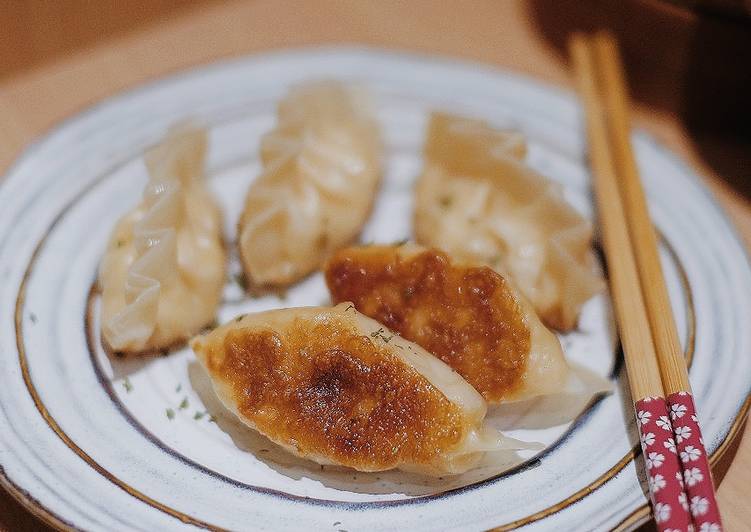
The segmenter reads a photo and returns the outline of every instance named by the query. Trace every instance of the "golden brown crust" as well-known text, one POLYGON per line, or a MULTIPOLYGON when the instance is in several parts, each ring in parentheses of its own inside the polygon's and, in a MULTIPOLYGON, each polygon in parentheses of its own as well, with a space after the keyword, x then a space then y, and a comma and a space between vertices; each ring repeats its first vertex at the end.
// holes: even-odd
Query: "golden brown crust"
POLYGON ((392 353, 384 339, 365 336, 342 319, 329 318, 314 320, 297 319, 284 332, 261 327, 229 329, 221 342, 211 342, 206 349, 205 364, 213 378, 224 382, 229 388, 238 413, 274 441, 293 447, 301 456, 315 456, 365 471, 390 469, 404 463, 430 464, 443 452, 451 450, 461 443, 470 429, 459 407, 450 401, 423 376, 392 353))
POLYGON ((334 302, 352 301, 360 312, 381 322, 408 340, 413 341, 440 358, 458 372, 483 395, 486 400, 496 402, 511 394, 522 384, 531 343, 531 336, 520 304, 506 280, 488 267, 472 267, 453 265, 446 254, 436 249, 422 250, 412 253, 405 252, 394 246, 371 246, 345 249, 335 254, 326 266, 326 280, 334 302))

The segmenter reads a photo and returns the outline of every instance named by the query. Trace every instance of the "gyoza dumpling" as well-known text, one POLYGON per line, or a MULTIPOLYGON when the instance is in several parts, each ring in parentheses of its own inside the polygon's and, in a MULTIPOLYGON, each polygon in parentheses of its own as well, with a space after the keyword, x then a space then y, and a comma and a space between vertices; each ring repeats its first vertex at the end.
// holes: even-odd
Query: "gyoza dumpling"
POLYGON ((140 204, 118 221, 112 233, 99 271, 99 281, 102 292, 101 325, 103 339, 113 350, 129 353, 158 350, 188 339, 214 320, 224 281, 225 253, 221 238, 221 216, 217 205, 204 184, 203 166, 206 147, 206 133, 200 129, 184 126, 172 130, 164 142, 146 154, 145 161, 150 177, 140 204))
POLYGON ((246 315, 192 341, 191 346, 206 369, 222 402, 244 422, 294 454, 321 464, 338 464, 364 471, 379 471, 397 468, 433 475, 462 473, 475 465, 484 451, 529 448, 533 446, 505 438, 498 432, 482 425, 487 410, 485 401, 461 376, 417 345, 406 341, 345 303, 332 308, 293 308, 246 315))
POLYGON ((560 330, 575 328, 582 305, 604 286, 595 270, 591 225, 564 200, 560 186, 537 173, 523 163, 526 150, 523 137, 519 132, 494 130, 487 123, 434 112, 431 117, 425 151, 425 166, 416 188, 415 230, 418 242, 445 250, 454 258, 482 262, 511 277, 547 325, 560 330))
POLYGON ((240 253, 246 275, 250 283, 258 285, 288 285, 317 269, 331 252, 348 243, 359 233, 370 211, 380 177, 380 147, 378 129, 370 110, 369 102, 361 90, 351 89, 335 82, 317 82, 295 87, 279 105, 277 127, 264 136, 261 147, 263 171, 250 187, 238 228, 240 253))
POLYGON ((518 400, 564 391, 569 378, 569 370, 557 337, 542 324, 529 304, 503 277, 488 267, 455 263, 443 252, 413 245, 352 247, 340 250, 329 261, 325 270, 326 280, 334 302, 351 301, 360 312, 379 321, 405 338, 418 344, 456 370, 490 403, 518 400))

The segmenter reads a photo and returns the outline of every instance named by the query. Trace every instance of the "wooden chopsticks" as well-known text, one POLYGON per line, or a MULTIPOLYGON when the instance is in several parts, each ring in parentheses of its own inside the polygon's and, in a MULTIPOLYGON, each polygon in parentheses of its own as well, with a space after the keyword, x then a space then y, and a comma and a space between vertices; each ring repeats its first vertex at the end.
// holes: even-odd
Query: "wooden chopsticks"
POLYGON ((628 112, 628 99, 617 44, 611 36, 599 33, 595 38, 595 56, 601 71, 607 117, 611 124, 610 131, 612 149, 619 175, 620 191, 636 260, 649 319, 652 329, 664 390, 667 395, 682 391, 690 391, 687 367, 680 343, 658 254, 657 239, 650 217, 631 145, 628 112))
POLYGON ((624 209, 618 198, 617 179, 612 161, 611 149, 607 139, 608 135, 603 113, 604 107, 597 92, 593 60, 586 42, 578 35, 571 42, 571 53, 579 79, 580 91, 587 107, 586 119, 590 143, 590 159, 593 171, 594 189, 597 206, 607 206, 608 216, 600 215, 599 222, 605 254, 607 258, 612 297, 624 350, 632 397, 636 398, 651 397, 662 395, 662 386, 660 375, 641 291, 633 288, 639 286, 639 278, 634 257, 631 251, 624 209))
POLYGON ((631 392, 637 416, 655 520, 659 530, 722 530, 705 448, 702 441, 688 379, 688 372, 681 348, 659 259, 656 236, 649 214, 631 145, 628 115, 628 100, 617 43, 609 34, 601 33, 592 38, 577 34, 570 40, 570 49, 582 98, 584 102, 595 194, 614 307, 622 342, 631 392))

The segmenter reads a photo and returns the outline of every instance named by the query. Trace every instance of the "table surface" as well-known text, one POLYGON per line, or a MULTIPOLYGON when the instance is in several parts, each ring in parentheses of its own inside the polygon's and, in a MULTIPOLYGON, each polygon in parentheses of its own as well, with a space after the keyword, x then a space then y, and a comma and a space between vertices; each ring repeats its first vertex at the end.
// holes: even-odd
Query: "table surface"
MULTIPOLYGON (((684 157, 697 169, 731 216, 747 244, 751 244, 751 141, 738 133, 750 117, 748 102, 738 102, 740 88, 748 95, 751 34, 743 22, 710 19, 657 2, 642 0, 611 2, 577 1, 474 1, 462 5, 429 1, 368 1, 285 2, 275 1, 233 2, 157 0, 150 2, 0 2, 0 169, 6 168, 29 143, 58 121, 107 96, 158 76, 214 60, 262 50, 315 44, 356 43, 400 49, 426 51, 498 65, 565 86, 573 85, 565 54, 565 36, 573 30, 607 27, 616 32, 622 41, 635 107, 635 122, 684 157)), ((744 503, 751 478, 751 429, 747 429, 715 474, 724 477, 718 492, 727 530, 749 530, 751 505, 744 503)), ((41 525, 7 494, 0 492, 0 529, 18 530, 41 529, 41 525)))

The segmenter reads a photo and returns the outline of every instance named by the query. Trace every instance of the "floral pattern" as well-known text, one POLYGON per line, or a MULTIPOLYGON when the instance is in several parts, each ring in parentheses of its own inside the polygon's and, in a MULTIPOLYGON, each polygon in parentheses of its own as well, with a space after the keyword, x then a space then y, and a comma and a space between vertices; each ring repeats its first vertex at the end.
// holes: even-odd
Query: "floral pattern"
POLYGON ((663 454, 656 452, 650 452, 646 459, 646 463, 647 469, 659 468, 663 463, 665 458, 663 454))
POLYGON ((675 404, 671 406, 670 415, 673 420, 679 419, 683 417, 687 411, 687 407, 682 404, 675 404))
POLYGON ((692 433, 690 427, 686 426, 679 426, 674 428, 674 433, 676 438, 676 442, 679 444, 686 440, 690 438, 692 433))
POLYGON ((661 532, 687 532, 690 526, 689 501, 682 486, 684 481, 674 439, 668 406, 664 398, 651 398, 650 401, 640 400, 635 405, 635 409, 644 459, 647 472, 647 480, 657 528, 661 532))
POLYGON ((688 393, 679 393, 670 394, 667 400, 670 405, 670 415, 673 420, 680 419, 680 426, 674 427, 676 447, 682 464, 685 487, 692 517, 692 527, 698 532, 722 532, 722 526, 714 492, 712 485, 711 474, 692 396, 688 393))
POLYGON ((664 430, 673 432, 672 431, 672 427, 670 422, 668 416, 660 416, 656 421, 656 425, 664 430))
POLYGON ((691 461, 696 461, 700 458, 702 454, 700 450, 691 445, 687 445, 680 453, 681 459, 683 463, 687 463, 691 461))
POLYGON ((691 500, 690 506, 691 512, 693 516, 700 516, 706 514, 708 510, 709 504, 708 499, 698 496, 694 496, 691 500))
POLYGON ((667 485, 664 477, 660 474, 656 474, 654 477, 650 477, 649 480, 650 490, 655 493, 659 492, 663 488, 667 485))
MULTIPOLYGON (((681 492, 678 497, 678 500, 682 507, 683 507, 684 511, 688 512, 689 510, 689 505, 688 498, 685 492, 681 492)), ((683 482, 681 478, 681 485, 683 485, 683 482)))
POLYGON ((686 486, 690 487, 704 480, 703 474, 699 468, 693 467, 694 468, 684 469, 684 479, 686 486))
POLYGON ((669 504, 657 502, 654 507, 654 515, 656 523, 660 524, 666 521, 670 518, 671 512, 671 508, 669 504))
POLYGON ((678 451, 676 451, 676 446, 675 441, 671 438, 667 438, 664 443, 664 447, 674 454, 678 451))

